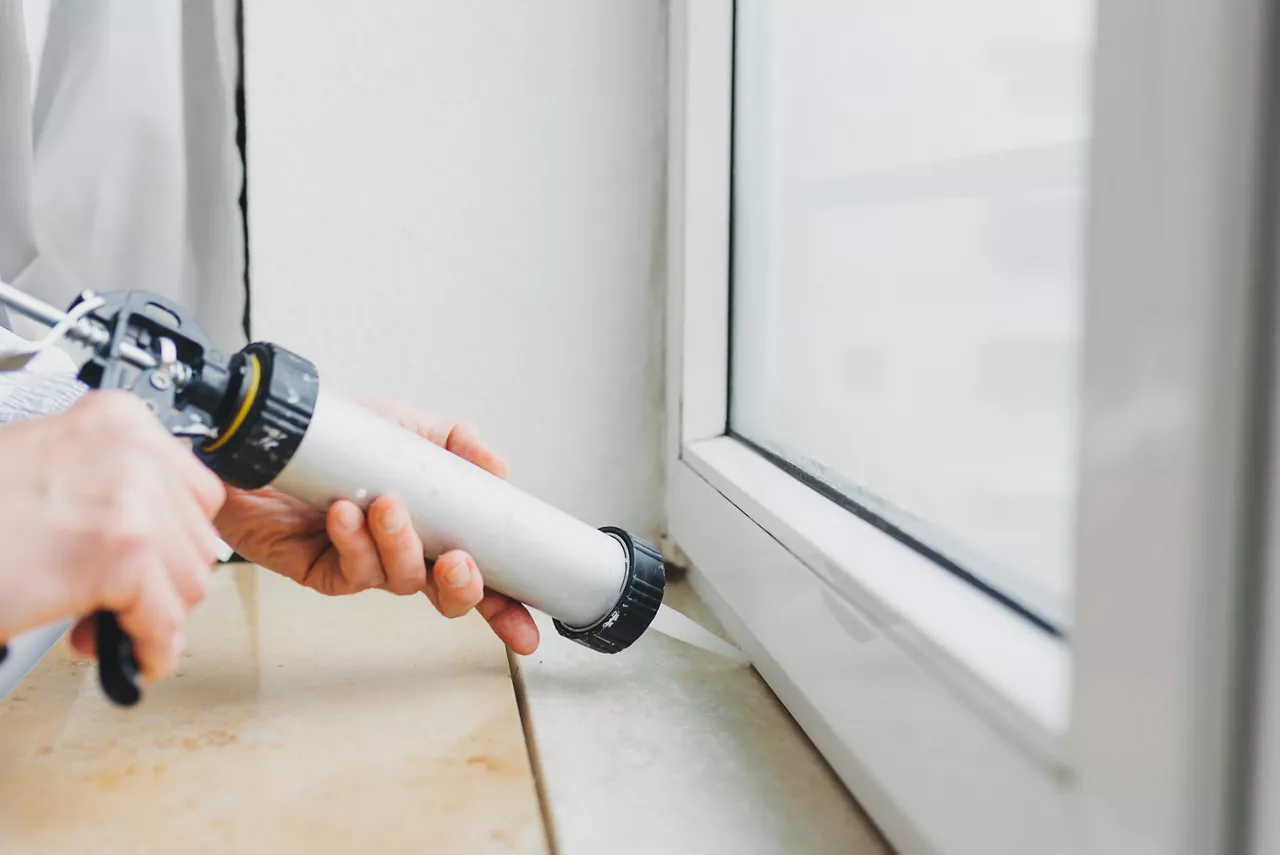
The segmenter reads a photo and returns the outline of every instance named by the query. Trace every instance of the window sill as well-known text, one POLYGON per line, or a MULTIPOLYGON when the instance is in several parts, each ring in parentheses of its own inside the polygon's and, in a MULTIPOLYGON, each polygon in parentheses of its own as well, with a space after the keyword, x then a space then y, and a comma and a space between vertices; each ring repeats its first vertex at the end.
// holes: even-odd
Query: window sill
POLYGON ((1056 761, 1059 750, 1057 742, 1066 729, 1070 704, 1070 655, 1068 643, 1046 633, 898 541, 844 510, 732 437, 719 437, 690 444, 684 450, 683 461, 697 474, 772 535, 820 580, 828 607, 856 636, 859 631, 848 604, 872 614, 897 641, 943 667, 946 677, 1003 726, 1013 729, 1028 748, 1049 763, 1056 761))
MULTIPOLYGON (((917 631, 907 622, 914 614, 888 598, 898 577, 928 569, 927 578, 964 585, 929 565, 911 568, 912 551, 808 489, 730 438, 688 444, 667 471, 671 537, 693 561, 692 583, 844 782, 898 850, 904 853, 1072 853, 1080 851, 1072 826, 1071 785, 1061 754, 1060 740, 931 636, 917 631), (881 589, 844 570, 881 570, 887 584, 881 589), (869 548, 849 569, 837 562, 857 544, 869 548)), ((913 591, 927 605, 947 593, 945 587, 913 591)), ((1005 643, 1021 644, 1016 635, 1005 643)))
MULTIPOLYGON (((652 632, 622 653, 607 657, 557 639, 549 621, 539 620, 545 642, 534 657, 512 658, 519 696, 554 848, 559 855, 587 855, 605 848, 618 855, 649 855, 656 852, 800 852, 816 854, 888 855, 887 846, 756 670, 652 632)), ((720 626, 687 582, 670 583, 665 601, 716 632, 720 626)))
POLYGON ((11 640, 8 645, 9 651, 8 656, 0 667, 0 699, 4 698, 13 688, 63 635, 72 626, 70 621, 29 631, 11 640))

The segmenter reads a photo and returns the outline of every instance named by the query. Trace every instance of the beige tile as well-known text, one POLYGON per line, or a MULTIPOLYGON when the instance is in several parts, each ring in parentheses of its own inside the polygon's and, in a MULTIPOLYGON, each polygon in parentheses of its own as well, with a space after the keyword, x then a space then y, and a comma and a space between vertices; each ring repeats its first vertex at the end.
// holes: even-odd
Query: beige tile
POLYGON ((443 621, 423 598, 395 598, 376 591, 353 598, 327 599, 253 567, 220 570, 207 602, 192 616, 187 657, 177 678, 151 689, 140 707, 126 711, 113 708, 101 697, 92 666, 74 661, 61 643, 0 706, 0 820, 4 852, 174 853, 545 852, 547 847, 506 658, 480 620, 443 621))
MULTIPOLYGON (((754 670, 650 632, 628 651, 608 657, 550 637, 535 656, 518 660, 519 682, 558 855, 686 853, 888 855, 872 825, 754 670)), ((666 601, 718 633, 720 629, 687 583, 672 584, 666 601)))

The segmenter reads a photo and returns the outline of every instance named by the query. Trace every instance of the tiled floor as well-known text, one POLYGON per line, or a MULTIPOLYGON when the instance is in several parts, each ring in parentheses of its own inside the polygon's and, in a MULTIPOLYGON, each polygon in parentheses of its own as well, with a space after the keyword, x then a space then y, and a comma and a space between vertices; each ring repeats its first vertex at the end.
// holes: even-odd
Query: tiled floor
POLYGON ((479 617, 450 623, 439 618, 424 598, 396 598, 378 591, 343 600, 326 598, 251 566, 215 572, 213 590, 188 624, 188 654, 177 677, 149 690, 141 705, 131 710, 114 709, 102 698, 92 666, 75 660, 60 642, 0 704, 0 846, 7 853, 318 853, 544 853, 548 848, 505 655, 479 617))
MULTIPOLYGON (((651 632, 625 653, 605 657, 564 641, 546 624, 540 653, 514 663, 516 692, 504 653, 479 619, 444 622, 420 598, 396 598, 376 592, 352 599, 326 599, 250 566, 220 569, 208 600, 195 612, 188 634, 188 653, 178 678, 152 688, 139 708, 121 711, 103 701, 91 665, 74 660, 62 642, 0 703, 0 829, 6 852, 343 852, 534 853, 636 855, 663 853, 836 853, 884 855, 887 851, 859 809, 754 670, 651 632)), ((670 587, 668 602, 719 632, 719 627, 686 584, 670 587)))

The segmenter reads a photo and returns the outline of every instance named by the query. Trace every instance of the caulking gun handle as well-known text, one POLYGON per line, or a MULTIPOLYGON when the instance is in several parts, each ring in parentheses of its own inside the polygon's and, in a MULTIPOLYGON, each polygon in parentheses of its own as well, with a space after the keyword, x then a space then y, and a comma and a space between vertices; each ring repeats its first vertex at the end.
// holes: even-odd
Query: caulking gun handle
POLYGON ((131 639, 121 628, 115 614, 100 610, 95 616, 95 639, 99 679, 104 692, 112 702, 120 706, 132 706, 137 704, 142 696, 139 681, 139 669, 131 639))

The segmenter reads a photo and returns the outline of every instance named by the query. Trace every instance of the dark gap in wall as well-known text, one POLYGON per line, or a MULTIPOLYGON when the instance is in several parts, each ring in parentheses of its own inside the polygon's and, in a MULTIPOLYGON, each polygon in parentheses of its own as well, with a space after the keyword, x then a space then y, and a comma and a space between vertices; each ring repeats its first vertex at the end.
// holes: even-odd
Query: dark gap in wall
POLYGON ((242 222, 244 266, 243 283, 245 300, 242 321, 242 328, 247 339, 252 340, 251 318, 250 257, 248 219, 248 196, 247 189, 248 179, 246 139, 247 135, 245 101, 245 65, 243 0, 237 0, 235 19, 235 25, 238 59, 238 71, 235 95, 235 104, 237 123, 236 140, 242 166, 242 178, 239 199, 242 222))

